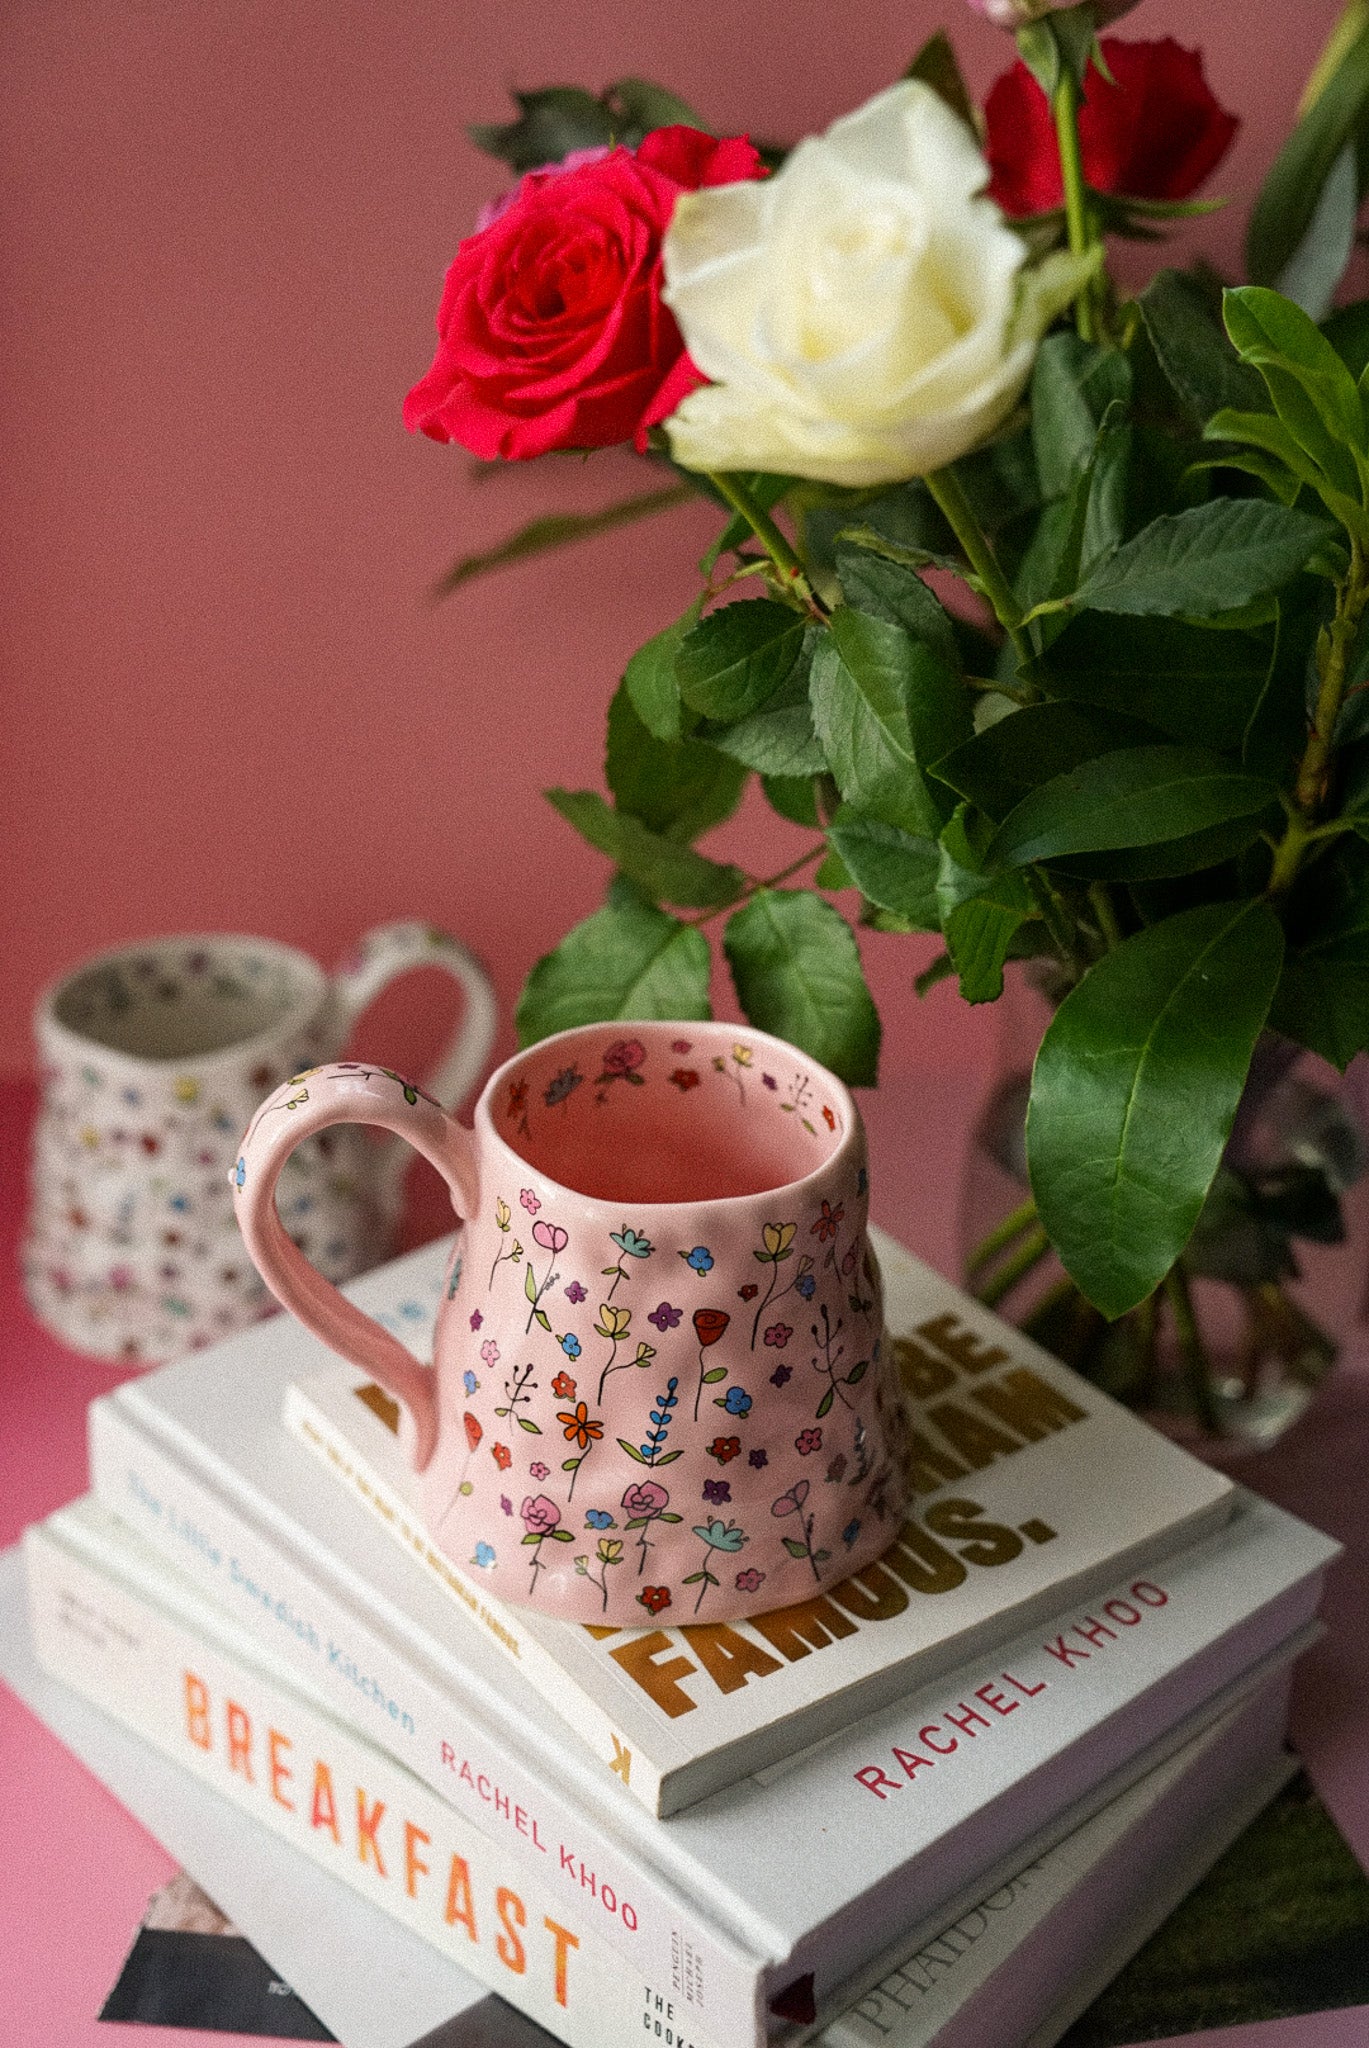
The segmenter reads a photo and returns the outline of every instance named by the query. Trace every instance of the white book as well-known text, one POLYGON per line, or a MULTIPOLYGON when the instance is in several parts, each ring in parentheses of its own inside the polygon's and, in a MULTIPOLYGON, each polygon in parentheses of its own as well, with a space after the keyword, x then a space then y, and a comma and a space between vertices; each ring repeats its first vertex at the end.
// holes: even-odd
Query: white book
MULTIPOLYGON (((1228 1523, 1193 1546, 1065 1611, 802 1754, 660 1822, 624 1793, 494 1643, 280 1427, 281 1401, 310 1339, 284 1319, 235 1342, 232 1373, 207 1352, 122 1387, 91 1406, 92 1479, 102 1500, 251 1630, 273 1665, 312 1675, 333 1708, 479 1825, 497 1832, 557 1898, 592 1903, 603 1934, 643 1980, 666 1983, 690 2025, 735 2047, 764 2040, 783 2018, 824 2009, 834 1986, 914 1924, 1011 1864, 1024 1842, 1106 1803, 1138 1775, 1137 1757, 1194 1713, 1221 1711, 1224 1695, 1311 1618, 1334 1544, 1272 1507, 1243 1497, 1228 1523)), ((391 1272, 355 1284, 362 1306, 385 1305, 396 1282, 391 1272)))
MULTIPOLYGON (((0 1554, 0 1677, 206 1892, 346 2048, 477 2048, 519 2048, 516 2016, 468 1973, 246 1813, 40 1667, 32 1651, 21 1549, 18 1545, 0 1554), (500 2033, 489 2030, 494 2015, 502 2022, 500 2033)), ((87 1852, 97 1862, 106 1846, 96 1829, 87 1852)), ((535 2034, 535 2048, 545 2048, 544 2035, 535 2034)))
MULTIPOLYGON (((518 1872, 498 1890, 500 1845, 477 1835, 393 1760, 340 1725, 315 1696, 262 1670, 256 1644, 89 1500, 52 1516, 26 1538, 31 1630, 44 1669, 82 1694, 324 1871, 333 1910, 339 1880, 454 1962, 453 2011, 469 2010, 468 1969, 575 2047, 614 2048, 653 2032, 676 2033, 673 2001, 634 1981, 591 1928, 564 1926, 549 1999, 534 1967, 530 1930, 547 1904, 518 1872), (438 1863, 452 1852, 461 1859, 460 1917, 451 1919, 438 1863), (490 1940, 480 1928, 487 1891, 497 1904, 490 1940), (327 1771, 328 1802, 319 1824, 320 1771, 327 1771), (357 1815, 344 1817, 344 1794, 357 1789, 357 1815)), ((1190 1883, 1293 1768, 1281 1749, 1289 1679, 1286 1667, 1092 1818, 947 1924, 920 1931, 818 2038, 825 2048, 1010 2048, 1108 1962, 1114 1968, 1158 1921, 1180 1875, 1190 1883)), ((393 2041, 396 1976, 384 1967, 382 2037, 393 2041)), ((206 1871, 202 1854, 197 1871, 224 1905, 220 1867, 206 1871)), ((360 2048, 354 2010, 342 2039, 360 2048)), ((303 1976, 316 1996, 324 1986, 306 1963, 303 1976)), ((318 2015, 331 2024, 326 1995, 318 2015)))
MULTIPOLYGON (((1188 1543, 1231 1512, 1232 1483, 1175 1446, 876 1230, 871 1236, 884 1279, 885 1313, 915 1416, 912 1509, 890 1557, 799 1606, 716 1627, 597 1628, 576 1626, 496 1599, 475 1560, 450 1559, 427 1538, 394 1400, 311 1338, 310 1367, 289 1386, 285 1423, 507 1655, 648 1810, 665 1816, 812 1743, 1067 1604, 1188 1543)), ((398 1269, 380 1321, 425 1360, 451 1243, 429 1249, 430 1264, 398 1269)), ((579 1532, 591 1566, 603 1510, 579 1532)), ((850 1483, 843 1456, 823 1475, 823 1485, 850 1483)), ((232 1344, 219 1354, 231 1371, 232 1344)))

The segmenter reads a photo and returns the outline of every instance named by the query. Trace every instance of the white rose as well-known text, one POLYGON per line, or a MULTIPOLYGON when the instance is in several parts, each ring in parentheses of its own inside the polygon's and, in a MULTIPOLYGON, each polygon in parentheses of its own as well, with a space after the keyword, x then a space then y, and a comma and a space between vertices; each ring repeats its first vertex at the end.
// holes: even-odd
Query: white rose
POLYGON ((980 195, 990 173, 970 131, 928 85, 905 80, 798 146, 773 178, 681 194, 664 242, 665 293, 696 365, 712 382, 686 398, 667 424, 675 458, 692 470, 767 471, 858 487, 895 482, 940 468, 980 443, 1002 423, 1025 387, 1043 331, 1078 289, 1087 266, 1061 252, 1034 268, 995 203, 980 195))

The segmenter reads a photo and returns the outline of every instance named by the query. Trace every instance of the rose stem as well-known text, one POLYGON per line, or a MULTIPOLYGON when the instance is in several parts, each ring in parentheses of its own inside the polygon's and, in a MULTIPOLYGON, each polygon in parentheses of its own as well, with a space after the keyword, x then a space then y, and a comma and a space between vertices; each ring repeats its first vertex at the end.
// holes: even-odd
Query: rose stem
POLYGON ((805 566, 793 547, 770 515, 734 473, 704 472, 717 491, 750 526, 787 585, 792 587, 816 616, 826 616, 826 608, 814 591, 805 566))
POLYGON ((1020 664, 1025 666, 1034 654, 1023 631, 1023 613, 953 468, 949 466, 927 473, 925 483, 953 531, 998 620, 1012 642, 1020 664))
MULTIPOLYGON (((1077 256, 1086 256, 1093 245, 1078 131, 1079 86, 1063 52, 1060 57, 1060 76, 1053 98, 1053 111, 1061 165, 1069 249, 1077 256)), ((1093 281, 1090 275, 1077 296, 1075 306, 1077 329, 1081 338, 1089 342, 1098 340, 1093 302, 1093 281)))

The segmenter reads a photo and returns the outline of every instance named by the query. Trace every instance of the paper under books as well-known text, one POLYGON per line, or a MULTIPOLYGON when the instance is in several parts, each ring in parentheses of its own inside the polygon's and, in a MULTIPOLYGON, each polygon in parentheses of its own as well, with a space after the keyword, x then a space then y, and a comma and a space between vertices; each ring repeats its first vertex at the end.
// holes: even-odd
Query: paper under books
MULTIPOLYGON (((819 1746, 662 1820, 651 1818, 575 1737, 513 1661, 414 1557, 377 1530, 370 1511, 292 1442, 279 1421, 287 1385, 317 1365, 315 1340, 284 1318, 118 1388, 90 1408, 92 1479, 100 1500, 252 1635, 269 1668, 305 1677, 335 1713, 501 1846, 569 1912, 585 1909, 638 1981, 666 1982, 688 2029, 739 2048, 811 2009, 820 2023, 838 1986, 891 1950, 915 1923, 970 1902, 1033 1843, 1056 1838, 1125 1789, 1194 1716, 1216 1716, 1296 1650, 1335 1546, 1276 1509, 1241 1495, 1229 1520, 1181 1550, 1123 1576, 846 1727, 819 1746)), ((432 1267, 424 1253, 350 1288, 362 1308, 384 1308, 432 1267)))
MULTIPOLYGON (((330 1714, 316 1692, 265 1669, 253 1638, 89 1499, 59 1511, 29 1532, 25 1543, 32 1631, 41 1663, 214 1790, 576 2048, 628 2048, 660 2017, 679 2048, 707 2048, 712 2037, 680 2024, 669 1988, 636 1978, 602 1938, 589 1900, 565 1904, 521 1870, 505 1844, 466 1823, 408 1772, 330 1714)), ((1288 1681, 1286 1669, 1153 1769, 1104 1811, 951 1918, 915 1930, 873 1982, 868 1976, 820 2039, 835 2048, 1020 2041, 1027 2018, 1056 2012, 1074 1984, 1115 1954, 1122 1887, 1137 1940, 1176 1859, 1189 1871, 1248 1814, 1252 1785, 1267 1795, 1278 1772, 1288 1681), (1030 1940, 1050 1920, 1052 1940, 1030 1940), (1145 1839, 1125 1843, 1145 1820, 1145 1839)))
MULTIPOLYGON (((911 1513, 889 1558, 795 1606, 729 1624, 603 1630, 577 1626, 496 1600, 482 1582, 478 1553, 455 1562, 435 1547, 422 1525, 417 1484, 400 1444, 398 1405, 363 1373, 314 1346, 319 1366, 290 1385, 285 1422, 506 1653, 637 1798, 661 1816, 784 1758, 1063 1604, 1193 1540, 1230 1512, 1232 1484, 1180 1450, 878 1232, 871 1235, 885 1281, 886 1317, 915 1417, 911 1513)), ((428 1265, 407 1273, 378 1319, 423 1357, 447 1259, 435 1246, 428 1265)), ((596 1508, 579 1533, 590 1575, 610 1521, 596 1508)), ((833 1459, 816 1483, 839 1487, 851 1482, 846 1457, 833 1459)))

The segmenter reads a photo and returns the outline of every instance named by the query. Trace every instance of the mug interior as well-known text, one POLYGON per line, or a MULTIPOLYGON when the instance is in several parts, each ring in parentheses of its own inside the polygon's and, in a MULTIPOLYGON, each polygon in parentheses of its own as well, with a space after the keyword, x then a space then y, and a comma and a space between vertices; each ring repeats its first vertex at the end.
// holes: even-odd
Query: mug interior
POLYGON ((82 1039, 141 1060, 183 1062, 222 1052, 305 1019, 318 1007, 326 986, 322 972, 308 957, 266 941, 217 936, 157 940, 96 960, 68 977, 52 995, 48 1011, 58 1026, 82 1039))
POLYGON ((779 1041, 724 1025, 638 1024, 566 1033, 532 1048, 496 1075, 486 1101, 497 1135, 532 1169, 589 1198, 628 1205, 689 1203, 761 1194, 802 1180, 827 1163, 844 1138, 853 1113, 847 1092, 823 1069, 779 1041))

